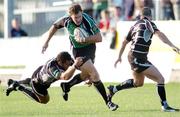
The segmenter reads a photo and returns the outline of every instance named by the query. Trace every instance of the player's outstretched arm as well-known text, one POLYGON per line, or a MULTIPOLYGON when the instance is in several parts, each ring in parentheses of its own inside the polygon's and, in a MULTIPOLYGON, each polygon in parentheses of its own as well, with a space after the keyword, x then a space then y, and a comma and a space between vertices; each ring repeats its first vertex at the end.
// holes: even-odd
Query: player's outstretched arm
POLYGON ((47 34, 47 38, 42 48, 42 53, 44 53, 48 47, 48 44, 50 40, 54 34, 57 30, 57 29, 53 24, 48 31, 47 34))
POLYGON ((170 46, 176 53, 180 54, 180 49, 173 44, 167 37, 163 32, 157 31, 155 33, 161 41, 170 46))
POLYGON ((54 23, 47 32, 47 38, 44 44, 42 49, 42 53, 44 53, 46 50, 48 46, 48 44, 50 40, 57 30, 64 27, 64 23, 65 19, 63 18, 61 18, 56 21, 54 23))
POLYGON ((126 39, 125 37, 124 41, 123 41, 120 49, 118 58, 115 62, 114 67, 116 67, 118 62, 119 62, 123 61, 121 59, 123 53, 125 49, 127 44, 130 42, 126 40, 126 39))

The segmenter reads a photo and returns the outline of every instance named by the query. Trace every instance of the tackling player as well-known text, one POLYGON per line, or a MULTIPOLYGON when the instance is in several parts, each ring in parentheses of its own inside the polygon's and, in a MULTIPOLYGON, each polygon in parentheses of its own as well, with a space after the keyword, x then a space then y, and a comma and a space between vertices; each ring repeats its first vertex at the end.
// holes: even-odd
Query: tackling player
POLYGON ((170 46, 173 50, 179 54, 180 53, 180 49, 170 42, 168 38, 165 35, 165 34, 158 30, 156 26, 152 21, 152 16, 150 8, 145 7, 142 11, 140 20, 137 21, 134 26, 132 26, 125 40, 124 40, 120 49, 118 58, 115 63, 115 68, 117 64, 117 63, 122 61, 121 58, 126 46, 129 42, 132 42, 130 48, 131 46, 131 48, 128 54, 128 60, 132 70, 133 79, 129 79, 120 84, 116 86, 110 85, 108 88, 110 93, 109 95, 110 99, 116 92, 126 89, 139 87, 143 86, 144 82, 144 78, 147 77, 152 80, 156 82, 157 82, 157 91, 161 101, 162 110, 170 112, 179 111, 179 109, 175 109, 170 107, 167 102, 165 89, 164 78, 157 68, 149 61, 148 60, 147 56, 149 52, 149 48, 151 44, 151 39, 154 33, 162 42, 163 42, 170 46))
POLYGON ((77 57, 74 62, 73 60, 68 52, 60 52, 57 56, 56 58, 53 58, 48 61, 43 65, 37 68, 34 72, 31 78, 28 78, 24 80, 18 81, 17 81, 10 79, 8 81, 8 87, 6 91, 6 95, 9 96, 9 94, 13 91, 17 91, 17 90, 21 91, 29 97, 40 103, 46 104, 49 100, 49 95, 47 90, 53 82, 57 81, 58 80, 67 80, 71 78, 75 71, 77 67, 78 67, 83 63, 83 59, 81 57, 77 57))

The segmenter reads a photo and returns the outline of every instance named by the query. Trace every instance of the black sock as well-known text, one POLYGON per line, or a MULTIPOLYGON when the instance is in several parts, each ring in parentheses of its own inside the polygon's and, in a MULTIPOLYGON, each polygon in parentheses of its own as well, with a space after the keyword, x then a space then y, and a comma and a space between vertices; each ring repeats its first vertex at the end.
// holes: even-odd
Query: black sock
POLYGON ((33 99, 38 102, 40 102, 40 101, 37 96, 36 96, 32 90, 33 89, 29 89, 24 86, 20 85, 18 86, 18 90, 22 91, 27 97, 31 97, 33 99))
POLYGON ((108 100, 105 88, 102 82, 100 81, 96 81, 98 82, 93 82, 94 85, 98 92, 100 93, 104 100, 107 105, 108 100))
POLYGON ((133 79, 129 79, 116 86, 116 88, 118 91, 121 90, 125 89, 134 88, 135 87, 134 84, 134 80, 133 79))
POLYGON ((70 88, 75 85, 81 83, 83 81, 80 76, 80 74, 76 74, 70 81, 65 83, 68 88, 70 88))
POLYGON ((30 85, 31 78, 26 78, 26 79, 18 81, 20 85, 21 84, 30 85))
POLYGON ((161 100, 161 105, 164 106, 164 104, 167 104, 166 99, 166 94, 164 84, 157 84, 157 88, 158 94, 161 100))

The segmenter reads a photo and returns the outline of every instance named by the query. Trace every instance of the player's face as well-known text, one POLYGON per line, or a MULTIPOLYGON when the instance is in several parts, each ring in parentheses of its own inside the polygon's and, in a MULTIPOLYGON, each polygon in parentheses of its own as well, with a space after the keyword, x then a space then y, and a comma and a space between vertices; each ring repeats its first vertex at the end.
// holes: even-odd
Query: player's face
POLYGON ((82 12, 77 13, 79 14, 75 14, 71 15, 71 17, 74 23, 79 26, 81 24, 82 20, 82 12))
POLYGON ((67 60, 64 64, 64 69, 67 70, 69 66, 70 66, 74 63, 73 62, 72 60, 67 60))

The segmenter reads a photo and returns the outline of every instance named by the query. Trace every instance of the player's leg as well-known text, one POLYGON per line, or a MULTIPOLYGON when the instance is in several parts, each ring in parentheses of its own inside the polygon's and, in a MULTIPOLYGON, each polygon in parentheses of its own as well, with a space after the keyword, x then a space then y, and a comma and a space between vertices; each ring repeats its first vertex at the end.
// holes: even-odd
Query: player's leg
POLYGON ((82 72, 82 73, 84 72, 89 74, 89 79, 90 79, 97 90, 101 95, 103 98, 105 102, 112 111, 113 109, 113 111, 117 109, 118 107, 119 106, 115 104, 108 100, 107 94, 104 86, 102 82, 99 77, 99 75, 95 67, 90 59, 84 63, 81 67, 80 69, 82 72))
POLYGON ((138 73, 134 71, 132 71, 133 77, 133 79, 129 79, 115 86, 111 85, 108 87, 109 92, 108 97, 111 99, 113 95, 117 92, 121 90, 127 89, 134 88, 138 87, 143 86, 144 82, 144 75, 142 73, 138 73))
POLYGON ((31 87, 33 88, 28 88, 24 86, 20 85, 18 88, 18 90, 22 91, 25 95, 34 100, 37 102, 44 104, 48 103, 49 99, 49 95, 47 91, 47 88, 46 87, 42 85, 37 82, 37 84, 35 81, 31 80, 31 87))
POLYGON ((37 95, 33 90, 33 89, 27 87, 20 84, 18 83, 20 82, 10 79, 8 82, 8 87, 6 91, 6 95, 9 96, 9 94, 13 91, 18 91, 16 90, 22 91, 25 95, 34 100, 40 103, 47 103, 49 99, 48 100, 49 96, 50 95, 45 96, 37 95))
POLYGON ((61 88, 62 88, 64 92, 68 93, 69 92, 71 87, 82 82, 84 80, 82 79, 81 78, 81 74, 79 73, 77 74, 71 79, 67 82, 61 82, 61 88))
POLYGON ((50 99, 47 89, 48 87, 44 85, 40 84, 37 82, 36 81, 34 78, 31 83, 32 91, 38 98, 40 100, 38 102, 43 104, 47 104, 48 103, 50 99))
POLYGON ((109 101, 108 103, 108 99, 105 88, 99 77, 99 75, 96 69, 93 64, 94 62, 95 57, 96 45, 94 44, 92 44, 83 48, 73 48, 73 54, 75 58, 78 57, 84 57, 83 62, 84 60, 84 64, 80 67, 81 72, 86 74, 87 73, 89 77, 90 81, 92 81, 94 85, 97 90, 101 95, 108 106, 111 110, 116 110, 118 106, 109 101))
POLYGON ((67 101, 68 99, 68 92, 69 92, 71 87, 82 82, 84 80, 81 78, 81 74, 79 73, 77 74, 71 79, 67 82, 61 82, 61 86, 63 93, 62 95, 64 100, 67 101))
POLYGON ((22 84, 25 85, 30 86, 30 84, 31 78, 26 78, 26 79, 18 81, 18 82, 11 79, 9 79, 7 83, 8 87, 6 91, 6 95, 8 96, 12 91, 16 91, 17 89, 16 90, 16 85, 22 84))
POLYGON ((157 91, 161 101, 162 109, 164 111, 172 112, 177 111, 179 111, 179 109, 175 109, 170 107, 169 106, 166 99, 166 93, 165 89, 164 78, 157 68, 153 65, 147 69, 142 73, 150 79, 156 82, 157 82, 157 91))
POLYGON ((49 100, 49 95, 48 94, 44 95, 35 93, 33 89, 22 86, 21 86, 17 89, 23 92, 26 96, 36 101, 37 102, 44 104, 46 104, 49 100))
POLYGON ((18 80, 19 84, 29 85, 30 87, 30 84, 31 78, 27 78, 19 81, 18 80))
POLYGON ((121 90, 126 89, 138 87, 143 86, 144 82, 144 76, 141 72, 146 69, 148 68, 143 66, 146 66, 144 65, 146 61, 144 59, 142 62, 142 59, 135 58, 132 54, 133 53, 129 53, 128 58, 129 63, 131 67, 132 71, 133 78, 131 79, 129 79, 123 82, 116 86, 111 85, 108 87, 109 91, 109 93, 108 97, 111 99, 114 94, 115 93, 121 90))
POLYGON ((25 84, 27 83, 28 85, 28 82, 30 87, 31 85, 31 88, 24 87, 20 87, 19 90, 21 91, 29 97, 40 103, 46 104, 49 100, 49 95, 47 91, 47 87, 43 85, 39 84, 36 78, 38 72, 41 70, 42 66, 39 66, 34 72, 32 75, 32 76, 33 77, 29 78, 26 79, 18 82, 21 84, 25 84))
MULTIPOLYGON (((96 48, 95 44, 93 44, 86 47, 82 48, 73 48, 73 54, 74 58, 81 57, 83 57, 83 64, 81 66, 83 66, 89 59, 94 60, 95 56, 95 53, 94 55, 96 48)), ((69 86, 69 88, 70 88, 75 85, 80 83, 86 79, 88 76, 89 78, 89 73, 84 70, 84 71, 79 74, 77 74, 68 82, 66 82, 67 90, 69 86)), ((80 70, 82 71, 81 68, 80 66, 80 70)))

